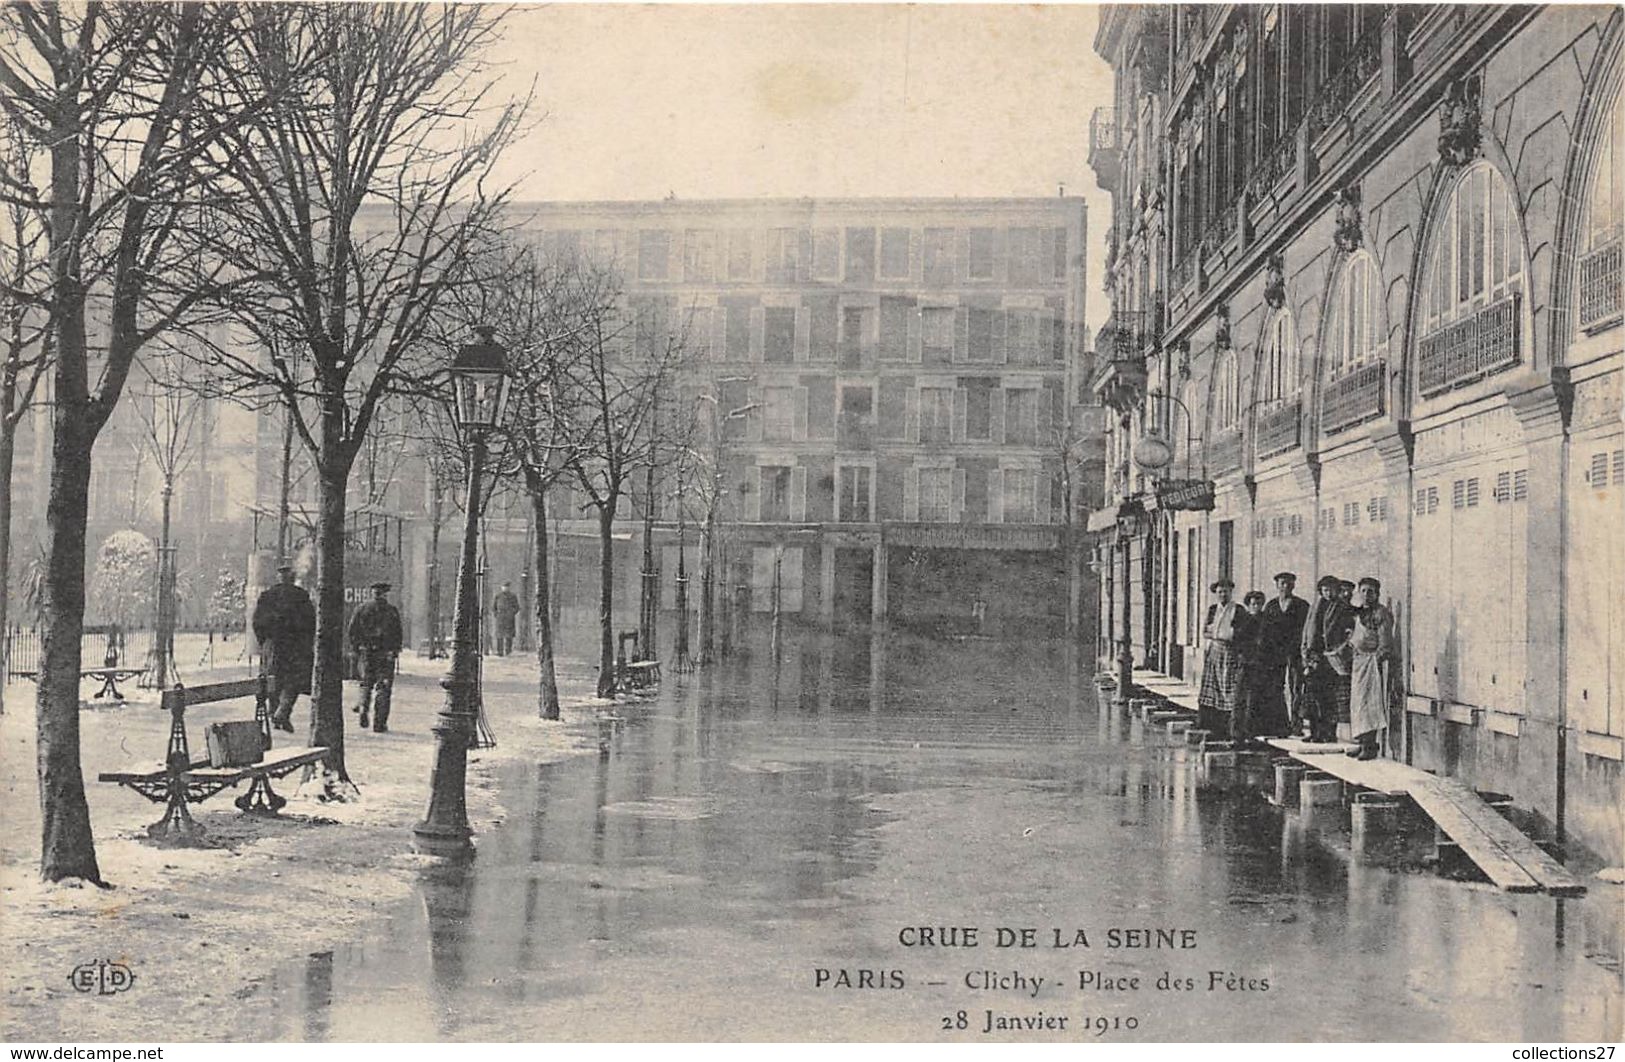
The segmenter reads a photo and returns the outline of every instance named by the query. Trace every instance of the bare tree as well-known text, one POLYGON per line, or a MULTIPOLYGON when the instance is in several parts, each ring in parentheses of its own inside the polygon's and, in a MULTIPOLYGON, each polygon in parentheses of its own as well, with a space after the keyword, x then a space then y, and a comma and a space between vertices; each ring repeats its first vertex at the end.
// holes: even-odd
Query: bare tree
MULTIPOLYGON (((18 431, 31 411, 51 358, 52 336, 47 313, 48 253, 44 215, 29 203, 39 197, 32 180, 37 150, 14 123, 0 124, 0 204, 4 229, 0 244, 6 258, 0 265, 0 309, 4 330, 0 352, 0 675, 6 671, 7 630, 11 563, 14 465, 18 431)), ((3 707, 4 689, 0 683, 0 711, 3 707)))
POLYGON ((145 378, 135 389, 131 404, 141 428, 136 444, 153 462, 160 476, 161 509, 156 624, 150 667, 143 681, 157 688, 167 687, 172 680, 179 681, 173 661, 173 643, 176 620, 176 561, 171 532, 172 503, 176 484, 191 464, 202 439, 203 405, 197 389, 185 382, 185 369, 174 351, 165 351, 143 359, 141 370, 145 378))
POLYGON ((413 359, 448 290, 468 280, 474 246, 495 225, 503 194, 488 194, 485 183, 499 153, 513 136, 526 100, 490 107, 491 80, 483 75, 482 54, 496 39, 497 16, 486 6, 329 3, 253 8, 236 73, 237 95, 262 95, 297 68, 300 90, 236 129, 215 156, 222 191, 239 205, 231 225, 217 228, 217 253, 244 275, 265 277, 238 306, 237 323, 255 339, 251 349, 217 347, 212 354, 242 389, 277 393, 290 413, 295 433, 312 456, 318 479, 318 616, 311 744, 328 748, 326 793, 334 797, 345 782, 342 663, 346 485, 387 395, 420 390, 427 368, 413 359))
POLYGON ((54 413, 51 486, 46 511, 48 562, 45 583, 43 655, 37 689, 37 753, 42 811, 42 874, 48 881, 74 877, 101 882, 79 760, 80 637, 85 607, 85 531, 93 444, 122 395, 133 360, 141 347, 220 294, 224 273, 198 256, 187 220, 196 209, 200 158, 234 123, 255 118, 261 98, 236 97, 222 110, 219 76, 239 25, 234 7, 191 4, 48 4, 17 2, 0 7, 0 108, 21 136, 39 148, 39 171, 23 181, 7 176, 0 194, 43 219, 49 251, 48 298, 54 413))
POLYGON ((581 444, 567 465, 598 521, 600 544, 600 655, 597 694, 611 698, 615 692, 613 612, 613 528, 622 498, 627 494, 631 476, 667 459, 671 451, 658 432, 658 412, 662 403, 671 401, 686 347, 666 302, 650 299, 634 307, 624 300, 618 275, 602 266, 584 265, 574 272, 578 280, 571 297, 580 323, 568 341, 574 346, 560 379, 558 414, 568 418, 564 430, 581 444))

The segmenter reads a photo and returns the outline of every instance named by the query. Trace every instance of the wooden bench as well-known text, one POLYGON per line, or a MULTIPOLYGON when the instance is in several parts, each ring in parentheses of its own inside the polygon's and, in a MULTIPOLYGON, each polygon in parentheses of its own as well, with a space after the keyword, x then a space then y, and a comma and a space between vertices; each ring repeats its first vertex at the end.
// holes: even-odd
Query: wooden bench
POLYGON ((150 800, 166 805, 163 817, 146 828, 150 838, 185 843, 201 837, 204 829, 192 819, 186 805, 200 802, 247 779, 251 786, 233 802, 245 813, 275 815, 287 802, 274 792, 269 781, 324 758, 329 750, 321 747, 298 747, 272 751, 268 681, 262 677, 189 688, 177 686, 162 693, 162 707, 169 712, 171 720, 165 759, 154 767, 100 773, 97 780, 127 786, 150 800), (261 736, 262 757, 255 762, 214 766, 208 758, 196 759, 192 757, 186 729, 186 709, 193 705, 216 703, 251 696, 255 699, 254 722, 261 736))

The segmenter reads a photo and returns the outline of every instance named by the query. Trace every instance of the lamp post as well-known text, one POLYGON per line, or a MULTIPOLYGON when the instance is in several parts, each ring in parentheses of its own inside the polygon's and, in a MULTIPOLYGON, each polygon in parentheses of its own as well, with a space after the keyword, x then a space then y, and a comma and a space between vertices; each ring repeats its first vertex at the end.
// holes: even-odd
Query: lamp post
POLYGON ((502 348, 494 342, 494 329, 481 326, 478 341, 461 347, 450 369, 455 391, 454 415, 461 440, 468 449, 466 507, 456 588, 451 665, 442 685, 446 692, 445 702, 435 726, 436 754, 431 780, 430 804, 425 819, 414 827, 414 844, 421 853, 453 859, 472 855, 471 831, 466 812, 466 756, 476 728, 478 666, 477 623, 479 603, 476 581, 480 482, 486 455, 486 435, 503 423, 511 385, 502 348))

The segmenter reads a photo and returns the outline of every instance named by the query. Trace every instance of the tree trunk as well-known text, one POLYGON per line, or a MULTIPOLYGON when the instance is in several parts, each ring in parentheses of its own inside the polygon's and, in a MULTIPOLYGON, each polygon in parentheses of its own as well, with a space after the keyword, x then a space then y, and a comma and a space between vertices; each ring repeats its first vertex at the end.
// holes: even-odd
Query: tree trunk
POLYGON ((599 529, 601 553, 600 576, 600 659, 597 695, 601 698, 612 698, 615 692, 615 653, 613 623, 613 550, 612 531, 617 499, 612 495, 599 510, 599 529))
POLYGON ((162 511, 159 556, 157 626, 153 650, 156 688, 162 690, 169 686, 172 663, 173 633, 176 618, 174 612, 174 556, 171 550, 171 517, 173 486, 170 473, 166 472, 166 480, 162 492, 162 511))
POLYGON ((74 411, 59 407, 52 443, 52 471, 47 513, 47 564, 44 607, 44 634, 36 697, 37 761, 42 818, 41 874, 46 881, 79 878, 101 884, 84 785, 80 751, 80 700, 81 640, 85 603, 85 543, 93 432, 84 432, 74 411))
POLYGON ((713 663, 715 614, 714 569, 715 501, 711 501, 707 508, 702 547, 701 598, 699 613, 699 640, 700 644, 698 664, 704 666, 713 663))
POLYGON ((553 643, 550 594, 546 504, 545 489, 533 478, 529 484, 534 524, 532 567, 534 592, 532 604, 535 629, 535 648, 539 669, 538 692, 538 706, 541 719, 559 720, 560 711, 553 643))
POLYGON ((332 788, 334 782, 350 783, 344 756, 345 727, 343 705, 345 669, 343 665, 344 617, 344 563, 347 465, 338 451, 337 434, 342 428, 324 418, 321 459, 318 463, 319 480, 317 618, 310 737, 310 746, 327 748, 328 796, 338 795, 332 788))
POLYGON ((7 657, 10 642, 8 637, 11 548, 12 487, 17 424, 6 417, 14 398, 15 382, 9 371, 0 392, 0 418, 7 418, 0 425, 0 714, 4 713, 6 680, 9 674, 9 661, 7 657))
POLYGON ((283 436, 280 463, 277 538, 277 564, 287 563, 291 557, 289 548, 291 475, 293 432, 293 412, 284 408, 283 436))

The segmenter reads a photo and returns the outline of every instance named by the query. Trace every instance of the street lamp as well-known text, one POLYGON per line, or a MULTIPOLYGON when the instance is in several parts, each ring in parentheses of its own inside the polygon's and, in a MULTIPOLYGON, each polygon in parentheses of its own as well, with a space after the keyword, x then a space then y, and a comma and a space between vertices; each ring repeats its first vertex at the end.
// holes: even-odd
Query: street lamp
POLYGON ((461 347, 450 369, 455 392, 453 412, 460 439, 468 450, 465 518, 457 578, 451 665, 442 685, 446 692, 445 704, 433 729, 437 742, 428 813, 413 830, 416 849, 425 854, 454 858, 472 855, 471 831, 466 812, 466 756, 476 728, 477 706, 475 701, 478 672, 477 622, 479 606, 476 583, 479 495, 488 434, 504 422, 511 385, 502 348, 495 343, 493 328, 479 327, 479 341, 461 347))

